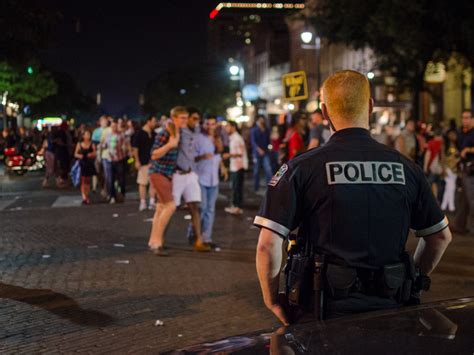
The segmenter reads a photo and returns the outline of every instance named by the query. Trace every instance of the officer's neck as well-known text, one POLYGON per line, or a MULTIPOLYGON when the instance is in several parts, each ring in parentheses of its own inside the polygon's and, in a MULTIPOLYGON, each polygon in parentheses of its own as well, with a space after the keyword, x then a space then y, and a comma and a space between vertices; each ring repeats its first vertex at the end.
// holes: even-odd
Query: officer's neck
POLYGON ((338 131, 351 128, 362 128, 368 130, 369 128, 368 121, 362 121, 362 120, 354 122, 349 122, 342 120, 334 120, 333 123, 335 127, 336 131, 338 131))

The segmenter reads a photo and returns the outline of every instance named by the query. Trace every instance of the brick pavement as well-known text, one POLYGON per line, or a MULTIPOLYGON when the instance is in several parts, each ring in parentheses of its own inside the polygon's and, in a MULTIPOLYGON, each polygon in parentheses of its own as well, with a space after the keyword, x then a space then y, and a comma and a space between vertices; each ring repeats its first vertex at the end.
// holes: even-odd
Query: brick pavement
MULTIPOLYGON (((258 199, 254 197, 248 205, 244 216, 236 217, 223 214, 224 201, 220 201, 215 231, 215 239, 223 248, 221 253, 201 254, 193 252, 185 242, 186 211, 179 211, 172 220, 167 236, 172 257, 158 258, 147 252, 146 247, 152 212, 137 213, 137 200, 120 205, 96 205, 66 208, 31 208, 0 212, 0 309, 4 326, 0 331, 0 353, 76 352, 97 353, 155 353, 180 347, 194 343, 272 327, 278 325, 262 304, 255 271, 254 258, 257 230, 251 228, 251 220, 256 211, 258 199), (166 324, 162 327, 153 326, 157 318, 166 324)), ((474 245, 474 238, 457 236, 453 245, 434 278, 433 292, 427 294, 426 300, 431 300, 474 295, 474 268, 471 261, 471 251, 474 245)))
POLYGON ((223 248, 221 253, 201 254, 192 251, 185 241, 186 211, 179 211, 172 220, 167 236, 172 258, 158 258, 147 252, 146 247, 152 212, 137 213, 135 201, 119 205, 94 205, 76 208, 33 208, 0 212, 0 242, 2 253, 0 259, 0 307, 4 326, 0 331, 0 353, 55 351, 66 353, 75 352, 158 352, 200 341, 252 331, 278 325, 262 304, 255 272, 254 253, 257 231, 251 228, 251 218, 255 212, 256 204, 243 216, 235 217, 219 212, 215 230, 216 240, 223 248), (153 326, 157 318, 166 324, 162 327, 153 326))

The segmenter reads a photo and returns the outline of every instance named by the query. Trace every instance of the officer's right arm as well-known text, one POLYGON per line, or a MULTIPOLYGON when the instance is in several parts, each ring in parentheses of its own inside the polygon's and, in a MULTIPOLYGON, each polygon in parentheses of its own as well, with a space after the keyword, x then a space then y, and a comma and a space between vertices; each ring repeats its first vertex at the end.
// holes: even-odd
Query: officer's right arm
POLYGON ((282 259, 282 243, 289 233, 299 225, 303 208, 303 202, 298 191, 304 191, 298 183, 298 172, 284 164, 270 182, 268 187, 266 196, 259 212, 255 219, 254 224, 261 228, 256 257, 257 271, 265 304, 280 320, 283 324, 288 325, 288 320, 283 308, 278 301, 278 295, 279 277, 282 259))
POLYGON ((283 240, 275 233, 268 229, 262 228, 260 233, 256 256, 256 265, 264 302, 268 309, 272 311, 279 320, 285 325, 289 324, 287 317, 283 308, 278 301, 278 295, 279 277, 282 260, 282 244, 283 240))
POLYGON ((415 231, 415 235, 421 238, 416 249, 414 257, 415 264, 423 274, 429 275, 435 268, 438 264, 452 238, 451 233, 448 227, 448 220, 443 214, 436 200, 426 179, 422 175, 420 170, 418 193, 417 198, 413 212, 411 226, 415 231))
POLYGON ((414 255, 415 265, 419 267, 422 274, 429 275, 435 268, 438 264, 452 239, 452 236, 449 228, 446 228, 441 231, 435 234, 422 238, 419 242, 414 255))

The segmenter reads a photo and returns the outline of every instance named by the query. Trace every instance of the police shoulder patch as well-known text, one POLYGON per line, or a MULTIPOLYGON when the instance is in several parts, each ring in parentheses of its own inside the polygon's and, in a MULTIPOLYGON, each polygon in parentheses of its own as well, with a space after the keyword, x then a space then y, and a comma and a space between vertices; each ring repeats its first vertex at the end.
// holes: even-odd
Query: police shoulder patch
POLYGON ((272 178, 268 184, 268 186, 270 186, 274 187, 277 185, 280 180, 288 170, 288 166, 287 164, 283 164, 278 171, 272 178))

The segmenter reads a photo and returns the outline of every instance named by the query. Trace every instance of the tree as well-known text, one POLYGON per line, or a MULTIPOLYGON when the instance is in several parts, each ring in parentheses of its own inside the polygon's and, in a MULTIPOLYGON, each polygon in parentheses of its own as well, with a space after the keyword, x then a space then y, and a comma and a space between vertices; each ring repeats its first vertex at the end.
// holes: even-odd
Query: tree
POLYGON ((0 64, 0 95, 8 91, 8 100, 12 102, 18 102, 22 106, 26 104, 34 104, 39 102, 49 96, 56 94, 57 90, 57 86, 49 72, 43 70, 37 65, 32 64, 21 71, 13 67, 5 61, 1 61, 0 64))
POLYGON ((225 66, 209 64, 201 65, 197 64, 183 68, 170 70, 160 74, 153 80, 148 83, 145 90, 145 110, 148 112, 168 112, 174 105, 183 104, 189 106, 196 106, 206 113, 219 114, 224 114, 227 107, 231 106, 235 98, 235 88, 229 77, 225 66))
POLYGON ((378 68, 396 77, 400 86, 410 88, 414 91, 413 116, 418 118, 418 93, 424 89, 424 72, 429 61, 446 61, 454 54, 471 66, 474 62, 474 29, 471 16, 474 12, 474 2, 461 0, 419 0, 415 1, 403 0, 366 0, 362 1, 342 0, 315 0, 315 9, 311 18, 320 35, 326 37, 332 42, 341 42, 358 49, 369 46, 374 52, 378 68))

